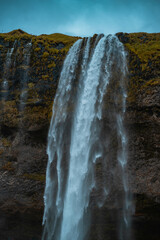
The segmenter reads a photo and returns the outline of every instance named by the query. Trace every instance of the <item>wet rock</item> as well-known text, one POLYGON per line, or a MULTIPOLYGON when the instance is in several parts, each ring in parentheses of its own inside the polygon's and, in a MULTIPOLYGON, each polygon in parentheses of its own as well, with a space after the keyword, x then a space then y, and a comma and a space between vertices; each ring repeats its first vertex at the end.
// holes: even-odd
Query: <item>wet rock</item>
MULTIPOLYGON (((39 209, 43 209, 43 197, 47 159, 46 149, 47 141, 47 137, 52 111, 52 106, 64 58, 69 48, 77 38, 67 38, 68 44, 63 40, 64 36, 56 36, 59 40, 54 41, 54 37, 44 35, 37 37, 18 31, 11 36, 19 39, 13 54, 11 67, 8 78, 9 84, 9 96, 6 102, 1 101, 0 116, 0 162, 0 208, 10 209, 13 207, 20 211, 26 209, 32 208, 39 209), (31 59, 25 91, 27 91, 26 102, 24 100, 24 110, 20 112, 20 103, 21 87, 26 69, 23 63, 23 47, 32 40, 33 45, 31 52, 31 59), (43 54, 48 51, 49 55, 43 54)), ((159 34, 150 34, 138 33, 136 34, 118 33, 117 36, 123 42, 128 53, 128 65, 129 71, 126 83, 128 94, 127 100, 125 124, 128 136, 128 157, 129 161, 128 165, 130 188, 135 195, 136 206, 140 209, 142 208, 138 196, 143 196, 152 200, 149 206, 154 206, 155 201, 158 205, 160 201, 160 177, 159 172, 160 168, 159 164, 160 148, 160 97, 159 93, 160 89, 160 73, 159 69, 160 59, 157 44, 160 40, 159 34)), ((8 35, 2 36, 0 33, 0 45, 5 46, 1 49, 0 62, 0 85, 3 79, 5 58, 8 48, 13 46, 13 40, 7 40, 12 37, 8 35)), ((106 205, 102 210, 99 218, 105 219, 108 209, 106 205)), ((100 180, 103 170, 97 161, 97 169, 100 169, 96 173, 100 180)), ((94 198, 95 195, 100 195, 99 190, 92 193, 93 203, 95 207, 94 198)), ((106 115, 105 131, 111 130, 107 123, 107 117, 106 115)), ((112 156, 114 156, 114 149, 112 149, 112 156)), ((95 210, 95 217, 98 213, 95 210)), ((1 96, 5 93, 1 92, 1 96)))

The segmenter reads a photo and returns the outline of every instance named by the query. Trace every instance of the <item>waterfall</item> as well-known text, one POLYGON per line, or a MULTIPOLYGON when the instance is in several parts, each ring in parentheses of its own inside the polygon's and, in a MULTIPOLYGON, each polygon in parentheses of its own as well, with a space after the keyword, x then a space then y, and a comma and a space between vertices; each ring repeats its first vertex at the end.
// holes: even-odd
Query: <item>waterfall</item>
POLYGON ((61 222, 63 206, 63 199, 65 183, 64 174, 65 167, 64 168, 61 167, 63 159, 64 163, 64 167, 66 162, 69 157, 67 150, 69 146, 70 136, 70 125, 69 112, 72 117, 72 112, 73 104, 72 99, 74 87, 73 82, 75 81, 76 73, 76 67, 78 63, 82 41, 83 40, 78 40, 73 46, 70 50, 64 62, 64 65, 61 74, 58 87, 53 106, 53 112, 49 131, 48 138, 48 146, 47 150, 48 156, 48 163, 46 175, 46 184, 44 197, 45 211, 44 209, 43 223, 45 227, 43 235, 43 239, 53 239, 59 234, 58 223, 61 222))
POLYGON ((7 100, 8 94, 8 79, 10 74, 10 70, 12 62, 12 55, 14 51, 17 41, 18 40, 15 40, 12 48, 10 49, 8 49, 5 60, 3 74, 2 90, 4 93, 4 98, 2 99, 7 100))
POLYGON ((126 108, 126 102, 127 94, 124 80, 128 72, 126 58, 126 53, 124 47, 122 43, 116 39, 116 43, 115 50, 117 53, 117 57, 116 55, 117 61, 117 68, 121 69, 121 73, 119 77, 119 90, 121 94, 119 97, 121 100, 119 101, 118 96, 119 95, 115 96, 115 102, 116 108, 117 110, 115 115, 117 131, 118 144, 117 157, 118 162, 119 166, 119 171, 121 178, 123 191, 122 206, 122 217, 120 217, 119 235, 119 239, 122 240, 127 240, 132 238, 131 233, 131 215, 134 211, 134 208, 131 195, 129 192, 128 180, 127 167, 127 136, 124 124, 124 120, 126 108), (119 109, 119 104, 121 107, 121 109, 119 109))
MULTIPOLYGON (((44 201, 45 207, 43 219, 44 228, 42 240, 81 240, 88 239, 89 234, 91 210, 90 208, 91 196, 99 187, 98 180, 96 176, 96 164, 100 162, 103 166, 104 173, 101 179, 101 198, 95 196, 98 207, 102 207, 109 198, 111 185, 110 179, 107 180, 105 171, 113 172, 108 162, 115 162, 121 184, 122 211, 120 218, 118 240, 127 239, 130 213, 127 173, 127 137, 125 131, 124 124, 125 104, 126 100, 125 79, 127 70, 126 63, 126 54, 122 45, 116 36, 108 35, 109 36, 98 35, 94 42, 89 38, 78 40, 71 48, 65 60, 61 74, 57 91, 53 105, 53 112, 48 137, 48 145, 47 149, 48 157, 48 162, 46 176, 46 184, 44 196, 44 201), (104 132, 105 125, 111 127, 112 121, 117 144, 115 161, 106 157, 109 151, 111 135, 109 131, 104 132), (114 91, 111 95, 110 89, 116 86, 119 92, 114 91), (110 114, 110 103, 113 111, 110 114), (103 123, 106 115, 106 123, 103 123), (118 73, 118 77, 114 75, 118 73)), ((113 174, 114 181, 116 181, 117 175, 113 174)))
POLYGON ((27 86, 29 74, 30 55, 31 55, 32 42, 30 42, 26 44, 23 50, 23 55, 24 53, 23 58, 23 70, 24 70, 21 83, 21 90, 20 99, 20 103, 19 107, 20 111, 23 111, 24 108, 26 103, 28 93, 27 88, 29 86, 27 86))

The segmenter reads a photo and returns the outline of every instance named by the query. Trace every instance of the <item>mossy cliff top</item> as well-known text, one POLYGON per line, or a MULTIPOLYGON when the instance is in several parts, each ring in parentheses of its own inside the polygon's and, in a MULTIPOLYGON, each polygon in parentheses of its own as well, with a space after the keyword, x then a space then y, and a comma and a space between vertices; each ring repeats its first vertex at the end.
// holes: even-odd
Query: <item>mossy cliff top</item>
POLYGON ((47 157, 46 152, 47 134, 52 113, 52 107, 60 73, 62 68, 63 62, 69 49, 78 38, 56 33, 56 34, 35 36, 27 33, 19 29, 8 33, 4 33, 0 34, 0 174, 6 173, 6 179, 0 180, 0 192, 8 192, 6 196, 5 193, 0 199, 0 208, 7 209, 15 209, 12 204, 17 206, 18 210, 20 209, 16 202, 22 203, 22 209, 31 208, 33 207, 39 209, 43 209, 43 197, 47 157), (7 88, 3 87, 5 79, 7 82, 7 88), (8 184, 12 179, 14 183, 12 186, 8 184))
POLYGON ((29 34, 20 29, 17 30, 14 30, 10 32, 6 33, 0 33, 0 38, 5 40, 3 41, 5 42, 9 42, 11 43, 15 41, 16 40, 28 40, 32 41, 33 44, 38 45, 39 43, 45 46, 49 45, 59 45, 57 44, 62 43, 65 45, 63 46, 65 50, 68 50, 79 37, 74 37, 58 33, 50 34, 51 35, 44 34, 37 36, 29 34))
MULTIPOLYGON (((6 33, 0 33, 0 81, 1 87, 5 74, 5 62, 8 49, 14 48, 11 61, 10 68, 7 73, 7 77, 9 88, 8 98, 5 104, 5 110, 2 115, 1 121, 7 126, 18 127, 22 117, 26 127, 34 124, 39 125, 44 124, 49 124, 52 111, 52 106, 58 82, 59 77, 64 59, 69 49, 78 38, 57 33, 48 35, 44 34, 37 36, 29 34, 19 29, 6 33), (25 114, 20 112, 18 108, 20 104, 20 97, 22 90, 22 83, 27 72, 27 83, 24 89, 23 86, 23 93, 28 92, 25 109, 25 114), (24 56, 26 47, 29 42, 32 43, 30 62, 29 66, 26 66, 24 62, 24 56)), ((128 59, 129 77, 127 81, 128 95, 127 101, 128 107, 134 107, 142 105, 143 100, 142 96, 147 94, 149 96, 153 95, 160 83, 160 33, 155 33, 151 34, 145 33, 117 33, 118 38, 123 42, 128 53, 128 59)), ((4 96, 4 91, 0 93, 4 96)), ((94 35, 93 40, 96 35, 94 35)))
POLYGON ((1 97, 0 100, 2 105, 4 105, 3 112, 1 107, 0 113, 2 117, 0 122, 3 124, 10 127, 19 127, 20 122, 23 122, 27 128, 32 125, 49 125, 52 109, 53 100, 57 86, 59 77, 64 59, 69 49, 78 38, 57 33, 48 35, 43 34, 39 36, 31 35, 19 29, 6 33, 0 33, 0 86, 3 85, 4 78, 6 78, 8 82, 8 94, 2 88, 0 93, 1 97), (27 93, 27 95, 24 112, 20 112, 19 109, 22 92, 27 93), (14 48, 10 61, 9 66, 7 66, 7 52, 14 48), (26 64, 26 60, 27 54, 30 54, 29 61, 29 65, 26 64), (29 44, 30 42, 32 45, 29 53, 27 53, 29 44), (7 97, 5 101, 5 106, 2 102, 6 93, 7 97))
POLYGON ((151 95, 160 84, 160 33, 152 33, 152 34, 141 32, 143 33, 118 33, 117 35, 122 42, 123 42, 128 53, 128 66, 129 70, 128 91, 128 104, 132 106, 136 104, 140 105, 141 103, 140 99, 140 95, 145 94, 151 95))

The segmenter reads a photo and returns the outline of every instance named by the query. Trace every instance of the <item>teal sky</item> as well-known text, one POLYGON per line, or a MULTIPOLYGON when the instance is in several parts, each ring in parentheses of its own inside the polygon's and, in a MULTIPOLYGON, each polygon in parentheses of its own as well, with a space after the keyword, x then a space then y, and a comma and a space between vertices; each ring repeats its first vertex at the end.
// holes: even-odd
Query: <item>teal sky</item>
POLYGON ((135 1, 126 0, 62 0, 0 0, 0 32, 8 32, 14 29, 20 28, 29 33, 38 35, 44 33, 44 34, 57 33, 57 32, 72 35, 87 36, 92 35, 95 33, 104 33, 104 34, 120 32, 160 32, 160 0, 133 0, 135 1))

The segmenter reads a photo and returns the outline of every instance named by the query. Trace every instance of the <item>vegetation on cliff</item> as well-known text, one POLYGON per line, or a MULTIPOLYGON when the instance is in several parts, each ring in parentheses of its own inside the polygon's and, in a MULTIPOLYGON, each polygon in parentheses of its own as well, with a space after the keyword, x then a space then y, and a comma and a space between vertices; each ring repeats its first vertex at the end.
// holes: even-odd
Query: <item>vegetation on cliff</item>
POLYGON ((129 64, 129 70, 128 93, 128 104, 133 106, 135 104, 140 100, 138 96, 143 94, 144 92, 148 92, 148 94, 152 94, 152 90, 156 88, 156 86, 160 86, 160 33, 154 33, 150 34, 141 32, 143 33, 133 33, 127 34, 119 33, 117 34, 119 38, 124 44, 128 53, 129 64))
MULTIPOLYGON (((78 38, 59 34, 43 35, 37 36, 31 35, 20 30, 11 31, 13 32, 0 34, 0 87, 3 83, 4 77, 7 76, 8 84, 8 93, 7 100, 4 101, 5 90, 1 89, 0 96, 0 103, 2 107, 0 109, 0 172, 5 174, 7 180, 5 185, 1 184, 2 191, 11 192, 12 188, 10 184, 14 178, 15 186, 22 186, 27 188, 21 191, 28 193, 27 199, 37 191, 36 186, 40 189, 37 195, 41 195, 40 199, 42 200, 43 190, 45 178, 45 171, 47 159, 46 152, 47 133, 51 117, 53 101, 57 87, 59 77, 64 59, 69 49, 78 38), (11 63, 10 67, 7 71, 7 75, 4 74, 6 62, 6 57, 8 49, 12 49, 14 44, 14 50, 11 59, 11 63), (24 59, 26 48, 28 43, 32 43, 30 55, 30 65, 26 66, 24 59), (27 93, 23 110, 19 110, 22 99, 22 95, 27 93), (22 83, 26 77, 27 79, 22 91, 22 83), (28 189, 29 183, 31 187, 28 189)), ((158 107, 158 102, 160 79, 160 34, 134 33, 129 34, 117 33, 119 39, 123 42, 128 53, 128 65, 129 71, 127 81, 128 94, 127 101, 127 114, 129 125, 131 121, 144 123, 158 119, 159 110, 158 107)), ((136 132, 134 128, 134 133, 141 135, 141 144, 136 145, 142 148, 136 151, 136 154, 145 154, 145 157, 141 156, 138 159, 150 159, 153 152, 158 153, 158 150, 153 151, 153 148, 159 146, 151 139, 148 141, 145 132, 150 131, 152 135, 156 136, 156 133, 152 134, 148 127, 143 129, 142 126, 138 126, 136 132), (149 153, 142 151, 144 144, 149 153), (146 146, 144 142, 148 142, 146 146)), ((113 100, 106 97, 105 104, 109 104, 113 100)), ((17 199, 22 196, 22 192, 16 195, 17 199)), ((95 36, 91 39, 91 43, 94 44, 95 36)), ((116 86, 111 85, 110 91, 116 86)), ((118 85, 116 85, 118 95, 118 85)))
POLYGON ((9 84, 8 94, 8 98, 4 105, 3 101, 4 89, 1 93, 1 103, 4 107, 1 116, 3 116, 3 122, 6 126, 13 127, 17 127, 22 120, 25 126, 33 125, 33 121, 36 124, 45 124, 50 121, 53 101, 61 68, 65 57, 69 49, 77 39, 77 37, 73 37, 57 33, 57 34, 34 36, 19 29, 8 33, 0 34, 0 62, 1 66, 0 71, 0 85, 2 86, 4 78, 4 71, 6 63, 6 56, 8 49, 14 48, 11 58, 11 67, 8 69, 7 80, 9 84), (28 94, 26 101, 25 114, 21 114, 19 110, 21 91, 28 94), (24 59, 25 49, 28 43, 32 43, 30 62, 29 66, 26 66, 24 59), (22 90, 22 82, 26 80, 23 78, 27 78, 26 87, 22 90), (26 77, 26 70, 28 71, 26 77))
MULTIPOLYGON (((46 151, 47 133, 52 112, 52 107, 55 94, 57 88, 58 80, 64 59, 69 49, 78 38, 60 34, 43 35, 37 36, 31 35, 19 29, 8 33, 0 34, 0 85, 1 89, 0 94, 0 144, 0 172, 7 174, 7 179, 5 185, 1 184, 1 190, 12 192, 10 182, 14 179, 14 186, 22 186, 23 192, 34 192, 29 196, 42 196, 44 187, 46 162, 47 160, 46 151), (8 83, 8 89, 3 89, 3 84, 5 78, 8 83), (7 53, 13 49, 8 65, 7 53), (39 186, 40 192, 35 195, 38 182, 41 184, 39 186), (29 64, 26 63, 27 54, 29 54, 29 64), (27 50, 30 42, 32 45, 28 53, 27 50), (26 189, 23 188, 26 183, 26 189)), ((3 206, 3 199, 0 199, 0 206, 3 206)), ((24 197, 20 194, 17 200, 24 197)), ((12 196, 13 203, 16 197, 12 196)), ((18 188, 18 192, 22 191, 18 188)), ((41 201, 38 205, 42 205, 41 201)))

